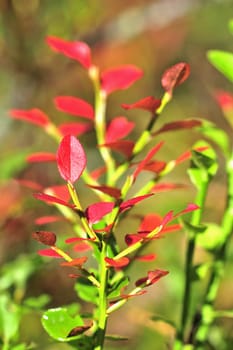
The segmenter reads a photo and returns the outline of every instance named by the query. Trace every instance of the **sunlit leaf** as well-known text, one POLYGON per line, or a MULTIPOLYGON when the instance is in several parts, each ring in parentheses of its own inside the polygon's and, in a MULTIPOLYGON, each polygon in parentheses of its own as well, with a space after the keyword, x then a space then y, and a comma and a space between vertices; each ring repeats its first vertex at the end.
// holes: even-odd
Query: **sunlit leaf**
POLYGON ((120 212, 124 212, 123 211, 131 209, 133 206, 147 198, 152 196, 154 194, 145 194, 147 195, 138 196, 125 201, 122 204, 121 202, 120 208, 120 212))
POLYGON ((112 211, 114 207, 114 203, 112 202, 99 202, 91 205, 86 209, 85 214, 88 220, 89 224, 93 224, 98 222, 99 221, 106 215, 112 211))
POLYGON ((10 116, 15 119, 18 119, 23 120, 28 122, 42 127, 47 127, 50 122, 48 117, 44 112, 39 109, 34 108, 36 109, 26 110, 22 110, 14 109, 10 111, 10 116))
POLYGON ((48 204, 58 204, 69 207, 73 209, 75 206, 64 201, 56 197, 43 193, 34 193, 33 196, 38 199, 47 203, 48 204))
POLYGON ((119 117, 115 117, 109 124, 106 133, 106 140, 105 138, 106 143, 109 143, 114 142, 125 137, 131 132, 134 127, 135 124, 133 122, 129 122, 126 117, 120 116, 119 117))
POLYGON ((135 283, 136 286, 145 287, 149 286, 155 283, 161 278, 167 275, 169 272, 164 270, 156 269, 157 270, 149 271, 147 276, 143 278, 138 279, 135 283))
POLYGON ((57 96, 54 100, 56 108, 61 111, 72 115, 81 117, 86 118, 92 120, 94 119, 94 111, 92 106, 84 100, 76 97, 70 96, 57 96))
POLYGON ((86 156, 83 148, 79 141, 75 137, 71 135, 66 135, 62 140, 59 146, 57 153, 57 163, 60 174, 63 179, 69 182, 74 183, 81 175, 86 165, 86 156))
POLYGON ((30 155, 26 158, 28 162, 52 162, 56 161, 56 155, 54 153, 42 152, 37 152, 39 153, 34 153, 30 155))
POLYGON ((233 53, 219 50, 211 50, 207 52, 207 55, 208 59, 213 66, 223 74, 226 78, 232 82, 233 82, 233 53))
POLYGON ((78 296, 83 300, 87 302, 96 303, 97 305, 98 301, 98 291, 97 287, 92 284, 88 279, 84 278, 80 277, 75 284, 75 290, 78 296))
POLYGON ((44 249, 42 250, 37 251, 38 254, 42 256, 57 258, 61 258, 63 257, 54 250, 52 249, 44 249))
POLYGON ((130 261, 129 258, 125 257, 124 257, 117 259, 110 258, 106 257, 105 260, 107 264, 109 267, 120 268, 128 265, 130 261))

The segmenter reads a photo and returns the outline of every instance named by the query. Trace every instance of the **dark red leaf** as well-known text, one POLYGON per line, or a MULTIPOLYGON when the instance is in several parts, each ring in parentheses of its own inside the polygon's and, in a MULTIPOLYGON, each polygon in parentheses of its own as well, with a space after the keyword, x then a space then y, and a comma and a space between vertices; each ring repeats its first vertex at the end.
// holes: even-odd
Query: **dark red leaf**
POLYGON ((88 187, 92 188, 99 191, 109 195, 110 196, 117 199, 121 197, 121 191, 117 188, 112 187, 103 185, 100 186, 88 185, 88 187))
POLYGON ((34 153, 30 155, 26 158, 28 162, 51 162, 56 161, 56 155, 52 153, 44 152, 37 152, 39 153, 34 153))
POLYGON ((90 123, 63 123, 65 124, 61 124, 58 128, 62 135, 62 136, 71 135, 71 134, 77 137, 84 134, 89 131, 93 128, 93 125, 90 123))
POLYGON ((37 253, 42 256, 52 257, 57 258, 62 258, 62 256, 57 253, 57 252, 52 249, 42 249, 44 250, 39 250, 37 253))
POLYGON ((94 119, 94 112, 93 108, 90 104, 83 100, 82 99, 71 96, 59 96, 54 99, 54 100, 56 108, 61 111, 72 115, 81 117, 86 118, 92 120, 94 119))
POLYGON ((134 205, 149 197, 153 195, 153 194, 149 193, 151 194, 147 194, 140 196, 135 197, 128 200, 122 203, 121 202, 120 208, 120 212, 124 212, 123 211, 131 209, 134 205))
POLYGON ((190 119, 186 120, 180 120, 164 124, 161 128, 152 134, 154 136, 164 132, 172 131, 177 130, 187 129, 191 129, 195 127, 198 127, 202 125, 202 121, 197 119, 190 119))
POLYGON ((43 244, 50 246, 54 246, 56 242, 56 236, 53 232, 47 231, 36 231, 36 232, 32 234, 33 238, 43 244))
POLYGON ((172 95, 173 91, 173 89, 177 86, 181 84, 189 77, 190 73, 190 68, 189 64, 182 62, 179 63, 167 69, 164 73, 161 80, 162 87, 163 87, 165 91, 172 95))
POLYGON ((60 216, 42 216, 44 217, 40 217, 35 220, 35 223, 38 225, 43 225, 56 222, 61 221, 65 220, 64 219, 64 217, 60 216))
POLYGON ((108 266, 118 268, 120 268, 128 265, 130 261, 129 258, 125 257, 120 258, 118 259, 114 259, 106 257, 105 260, 108 266))
POLYGON ((47 44, 55 51, 61 53, 66 56, 70 58, 78 61, 84 68, 89 69, 91 66, 91 51, 89 47, 86 43, 78 41, 67 41, 63 39, 54 36, 50 36, 46 38, 46 40, 47 44))
POLYGON ((10 115, 15 119, 18 119, 23 120, 36 125, 46 128, 50 123, 48 116, 43 112, 39 109, 38 109, 34 108, 36 109, 26 110, 18 110, 14 109, 10 111, 10 115))
POLYGON ((87 260, 88 259, 85 255, 84 257, 77 258, 72 260, 72 261, 67 262, 66 260, 66 262, 62 262, 61 265, 62 266, 66 266, 70 267, 75 266, 81 267, 87 260))
POLYGON ((143 240, 144 236, 137 234, 128 234, 126 235, 125 236, 125 243, 129 246, 130 246, 142 240, 143 240))
POLYGON ((143 76, 143 74, 142 70, 137 67, 133 65, 126 65, 104 71, 101 75, 101 89, 108 95, 116 90, 119 90, 126 89, 129 87, 136 81, 143 76))
POLYGON ((129 159, 132 154, 132 153, 134 146, 134 142, 129 140, 120 140, 118 141, 101 145, 99 146, 102 147, 107 147, 113 150, 123 154, 124 155, 129 159))
POLYGON ((117 117, 115 117, 110 123, 108 126, 106 133, 106 143, 109 143, 117 141, 125 137, 131 132, 135 125, 133 122, 129 122, 125 117, 121 116, 117 117))
POLYGON ((57 153, 57 163, 60 174, 63 179, 73 184, 81 175, 86 165, 86 156, 83 148, 79 141, 75 137, 71 135, 66 135, 62 140, 59 146, 57 153))
POLYGON ((130 104, 124 104, 120 105, 125 109, 127 110, 134 109, 139 109, 146 110, 152 113, 156 113, 156 110, 160 107, 161 101, 160 99, 156 99, 152 96, 148 96, 148 97, 141 99, 138 101, 134 103, 130 104))
POLYGON ((69 207, 73 209, 75 208, 75 206, 68 203, 56 197, 43 193, 36 193, 35 192, 34 197, 49 204, 58 204, 69 207))
POLYGON ((152 148, 144 158, 138 165, 133 174, 134 179, 136 179, 139 174, 144 168, 151 159, 160 149, 164 143, 165 142, 160 142, 152 148))
POLYGON ((147 277, 141 278, 135 282, 135 284, 138 288, 140 286, 147 287, 155 283, 161 278, 167 275, 170 272, 163 270, 157 269, 153 271, 149 271, 147 277))
POLYGON ((114 203, 112 202, 100 202, 93 204, 88 207, 85 212, 86 216, 88 220, 89 224, 94 224, 100 221, 104 216, 112 211, 114 207, 114 203))

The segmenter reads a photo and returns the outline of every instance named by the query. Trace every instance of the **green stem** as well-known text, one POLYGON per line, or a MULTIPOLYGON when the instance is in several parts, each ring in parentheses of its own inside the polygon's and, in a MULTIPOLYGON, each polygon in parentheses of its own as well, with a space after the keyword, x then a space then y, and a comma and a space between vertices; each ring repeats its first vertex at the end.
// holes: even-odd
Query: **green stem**
POLYGON ((214 320, 214 303, 216 299, 219 288, 224 270, 224 267, 226 259, 226 252, 229 240, 230 237, 233 231, 233 152, 232 155, 228 161, 227 160, 226 169, 228 185, 226 209, 223 218, 221 227, 222 227, 224 239, 224 242, 221 248, 216 252, 215 257, 215 262, 213 268, 207 287, 202 306, 200 314, 201 314, 200 321, 197 328, 194 341, 196 345, 196 349, 200 350, 204 349, 204 344, 208 336, 209 330, 214 320))
POLYGON ((94 349, 95 350, 99 350, 103 349, 103 348, 105 337, 107 322, 107 292, 108 270, 105 261, 106 253, 106 249, 107 247, 105 242, 103 240, 102 245, 102 247, 100 255, 100 278, 99 297, 98 318, 98 329, 96 335, 96 345, 94 349))
MULTIPOLYGON (((185 342, 185 332, 189 318, 191 301, 192 285, 193 263, 193 259, 195 250, 196 242, 196 236, 193 234, 189 234, 188 245, 186 253, 185 272, 185 285, 184 290, 182 307, 181 320, 180 330, 178 331, 177 338, 175 342, 174 350, 178 350, 183 349, 185 342)), ((192 225, 197 226, 201 223, 201 220, 208 187, 208 181, 203 181, 198 191, 195 203, 201 208, 198 210, 193 212, 191 223, 192 225)))

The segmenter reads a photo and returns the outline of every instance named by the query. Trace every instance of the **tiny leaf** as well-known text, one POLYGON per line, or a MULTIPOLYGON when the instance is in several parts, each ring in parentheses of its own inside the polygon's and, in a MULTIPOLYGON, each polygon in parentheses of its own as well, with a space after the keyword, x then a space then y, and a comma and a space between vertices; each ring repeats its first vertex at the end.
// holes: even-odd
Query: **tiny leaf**
POLYGON ((180 62, 169 68, 165 71, 163 75, 161 80, 162 86, 166 92, 168 92, 171 96, 175 87, 181 84, 187 79, 190 74, 190 67, 187 63, 181 62, 180 62))
POLYGON ((129 258, 125 257, 124 257, 117 259, 110 258, 106 257, 105 260, 108 266, 111 267, 120 268, 128 265, 130 261, 129 258))
POLYGON ((47 231, 35 231, 37 232, 33 233, 33 238, 42 243, 49 246, 54 246, 56 242, 56 236, 53 232, 47 231))
POLYGON ((156 113, 156 110, 160 107, 161 101, 160 99, 156 99, 152 96, 148 96, 134 103, 130 104, 124 104, 120 105, 125 109, 127 110, 134 109, 139 109, 146 110, 152 113, 156 113))

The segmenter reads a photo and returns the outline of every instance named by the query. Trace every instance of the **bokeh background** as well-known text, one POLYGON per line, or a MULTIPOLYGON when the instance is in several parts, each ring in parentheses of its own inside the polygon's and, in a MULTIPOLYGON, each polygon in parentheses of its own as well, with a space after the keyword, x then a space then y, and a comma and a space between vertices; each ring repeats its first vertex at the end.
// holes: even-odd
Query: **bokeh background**
MULTIPOLYGON (((145 71, 144 77, 127 91, 115 93, 110 97, 107 112, 108 120, 117 115, 126 115, 138 125, 133 137, 137 137, 146 124, 144 112, 124 112, 120 106, 123 103, 130 103, 148 95, 153 95, 158 98, 163 94, 160 79, 164 70, 173 64, 183 60, 191 65, 191 75, 187 82, 177 89, 173 99, 157 123, 162 124, 171 120, 200 117, 208 119, 230 133, 228 125, 214 99, 215 90, 232 90, 232 86, 207 62, 206 51, 213 48, 232 50, 232 38, 227 30, 228 22, 233 16, 233 0, 88 0, 0 0, 0 109, 1 113, 0 126, 1 147, 0 152, 0 257, 2 290, 6 271, 14 283, 8 282, 10 295, 20 299, 20 292, 24 296, 39 296, 42 292, 51 296, 49 306, 53 307, 73 302, 76 297, 66 273, 48 259, 36 259, 37 244, 31 238, 37 216, 55 212, 33 199, 31 191, 21 187, 15 178, 36 181, 46 186, 62 183, 53 165, 26 164, 25 158, 30 152, 39 151, 54 152, 57 146, 44 135, 38 128, 10 119, 8 111, 12 108, 41 108, 57 123, 70 119, 54 109, 53 98, 57 95, 73 95, 94 102, 90 83, 81 67, 74 62, 49 50, 44 41, 46 35, 55 35, 70 40, 85 40, 92 48, 94 61, 102 69, 116 65, 130 63, 137 65, 145 71)), ((167 349, 164 339, 169 343, 172 335, 171 329, 163 323, 150 321, 150 313, 162 314, 176 323, 179 319, 182 290, 185 235, 181 232, 154 243, 149 250, 158 253, 156 266, 170 271, 169 276, 150 289, 146 295, 129 302, 126 307, 114 315, 109 324, 109 333, 119 333, 131 339, 119 344, 107 344, 107 349, 167 349)), ((189 189, 158 195, 152 200, 136 209, 127 229, 132 231, 138 225, 137 214, 154 210, 162 215, 171 209, 179 210, 188 202, 194 200, 195 192, 191 185, 189 189)), ((36 344, 36 349, 55 350, 69 349, 68 345, 54 345, 42 329, 39 314, 30 313, 23 317, 19 339, 36 344)), ((220 169, 210 189, 204 220, 219 222, 224 209, 225 181, 222 157, 219 153, 220 169)), ((163 135, 166 142, 160 159, 174 159, 193 144, 200 136, 192 131, 163 135)), ((219 308, 233 308, 231 269, 233 264, 226 265, 226 271, 217 302, 219 308)), ((88 154, 89 165, 92 169, 99 165, 92 134, 81 138, 88 154)), ((228 340, 225 349, 231 349, 232 322, 224 320, 219 320, 224 327, 223 334, 213 333, 216 338, 223 336, 228 340)), ((181 166, 166 179, 169 181, 187 183, 186 164, 181 166)), ((146 266, 136 265, 131 272, 135 279, 142 276, 153 264, 146 266)), ((84 206, 94 201, 95 197, 80 188, 84 206)), ((69 227, 54 224, 53 230, 64 236, 69 227)), ((203 254, 200 250, 196 260, 203 258, 203 254)), ((122 226, 118 235, 127 233, 122 226)), ((196 300, 202 295, 195 291, 196 300)))

